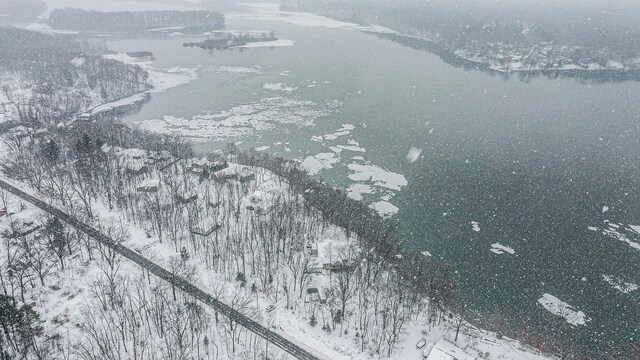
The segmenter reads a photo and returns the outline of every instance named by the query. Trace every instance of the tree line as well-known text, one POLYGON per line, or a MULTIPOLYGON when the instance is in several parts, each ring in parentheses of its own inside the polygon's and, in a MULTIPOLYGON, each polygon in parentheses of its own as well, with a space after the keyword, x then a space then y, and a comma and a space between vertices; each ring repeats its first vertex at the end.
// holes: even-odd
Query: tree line
POLYGON ((49 25, 56 29, 83 31, 105 31, 116 32, 135 31, 169 27, 207 27, 215 29, 223 28, 225 21, 224 17, 221 13, 214 11, 143 11, 131 12, 127 11, 113 12, 106 12, 90 11, 79 9, 66 8, 53 10, 49 16, 49 25))

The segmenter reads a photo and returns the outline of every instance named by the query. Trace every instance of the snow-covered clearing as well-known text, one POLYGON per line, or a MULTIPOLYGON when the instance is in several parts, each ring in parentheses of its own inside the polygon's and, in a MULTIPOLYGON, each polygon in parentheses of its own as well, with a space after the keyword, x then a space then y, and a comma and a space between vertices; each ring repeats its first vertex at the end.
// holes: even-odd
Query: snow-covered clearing
POLYGON ((557 316, 563 317, 569 324, 574 325, 584 325, 590 320, 582 311, 578 311, 570 305, 562 301, 556 297, 550 294, 544 294, 538 301, 544 308, 553 314, 557 316))

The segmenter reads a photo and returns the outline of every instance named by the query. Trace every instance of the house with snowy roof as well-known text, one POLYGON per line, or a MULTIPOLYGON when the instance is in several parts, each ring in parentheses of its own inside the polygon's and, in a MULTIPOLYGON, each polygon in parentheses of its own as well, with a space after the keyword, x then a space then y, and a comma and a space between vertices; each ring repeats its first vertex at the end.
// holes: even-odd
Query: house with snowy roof
POLYGON ((439 340, 435 345, 429 344, 423 351, 423 359, 428 360, 478 360, 476 357, 466 352, 459 347, 445 340, 439 340))

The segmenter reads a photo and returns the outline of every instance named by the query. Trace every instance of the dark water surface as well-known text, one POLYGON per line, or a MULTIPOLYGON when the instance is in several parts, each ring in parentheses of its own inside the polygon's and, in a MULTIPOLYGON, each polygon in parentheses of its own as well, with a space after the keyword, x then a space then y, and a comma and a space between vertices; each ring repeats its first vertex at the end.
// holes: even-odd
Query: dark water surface
MULTIPOLYGON (((637 243, 640 237, 624 227, 640 223, 640 82, 586 84, 570 79, 549 79, 542 77, 527 82, 508 80, 479 71, 465 71, 445 63, 436 55, 406 47, 381 37, 352 30, 294 26, 283 22, 230 20, 229 29, 275 30, 281 39, 296 40, 295 46, 214 52, 182 47, 182 42, 199 41, 203 37, 168 37, 125 40, 109 43, 117 51, 153 51, 156 67, 260 66, 262 74, 242 76, 203 71, 199 79, 164 93, 154 94, 142 110, 125 118, 130 123, 172 115, 188 118, 208 112, 218 112, 273 96, 324 103, 338 99, 342 104, 338 110, 315 120, 315 126, 279 125, 277 130, 256 132, 234 139, 244 146, 272 146, 267 151, 284 157, 300 158, 331 151, 310 137, 330 133, 347 123, 355 126, 348 139, 356 140, 367 153, 340 153, 341 162, 318 174, 335 185, 346 188, 353 183, 347 165, 355 161, 351 156, 363 156, 364 161, 405 176, 408 183, 389 200, 400 209, 397 215, 406 246, 438 256, 459 268, 465 297, 480 313, 504 315, 520 326, 529 325, 534 332, 545 334, 552 328, 562 328, 579 347, 600 350, 623 346, 640 338, 640 291, 620 292, 602 278, 604 274, 632 284, 640 284, 640 250, 602 233, 607 227, 605 220, 622 224, 619 231, 637 243), (545 292, 554 295, 592 319, 585 326, 570 326, 536 303, 545 292), (275 94, 263 88, 263 83, 283 83, 300 87, 295 92, 275 94), (514 248, 515 254, 498 255, 488 250, 494 242, 514 248), (405 158, 411 145, 423 149, 422 158, 411 164, 405 158), (480 232, 472 231, 471 220, 479 223, 480 232), (288 77, 278 74, 289 70, 288 77), (307 87, 314 80, 318 86, 307 87)), ((227 140, 200 142, 196 148, 205 151, 221 147, 227 140)), ((364 197, 372 203, 389 192, 385 190, 364 197)))

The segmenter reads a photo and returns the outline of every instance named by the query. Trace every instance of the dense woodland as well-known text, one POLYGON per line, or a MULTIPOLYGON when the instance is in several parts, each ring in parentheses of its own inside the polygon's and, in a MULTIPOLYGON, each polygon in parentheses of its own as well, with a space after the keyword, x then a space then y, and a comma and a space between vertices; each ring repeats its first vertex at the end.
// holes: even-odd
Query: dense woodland
POLYGON ((46 5, 44 1, 40 0, 4 0, 0 2, 0 24, 7 23, 7 24, 12 23, 34 21, 38 15, 46 10, 46 5))
POLYGON ((221 13, 212 11, 151 11, 129 12, 101 12, 67 8, 53 10, 49 17, 49 25, 56 29, 83 31, 111 31, 116 32, 135 31, 171 27, 205 27, 218 30, 224 26, 224 17, 221 13))
POLYGON ((612 3, 592 4, 588 7, 581 3, 545 1, 541 2, 519 1, 460 1, 452 2, 443 0, 423 1, 402 0, 392 2, 377 0, 351 0, 345 1, 323 0, 284 0, 282 9, 317 12, 332 17, 350 21, 383 25, 410 35, 421 36, 435 41, 453 50, 471 45, 478 49, 497 43, 512 44, 515 48, 536 46, 543 42, 558 45, 575 46, 579 48, 570 54, 576 61, 585 58, 596 60, 600 57, 621 60, 636 58, 640 55, 640 29, 636 20, 640 12, 637 2, 619 0, 612 3))

